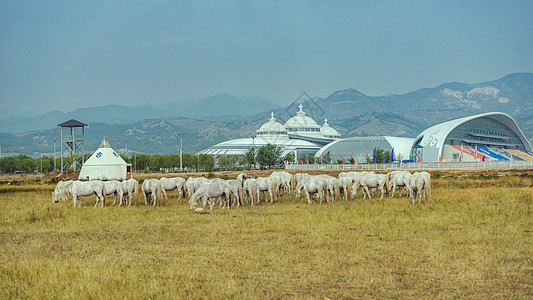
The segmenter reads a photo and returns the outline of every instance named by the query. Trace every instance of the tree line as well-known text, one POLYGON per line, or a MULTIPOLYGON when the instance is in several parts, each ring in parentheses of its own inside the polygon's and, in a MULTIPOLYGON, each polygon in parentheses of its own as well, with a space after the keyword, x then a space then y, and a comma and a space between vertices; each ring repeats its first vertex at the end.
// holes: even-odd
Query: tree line
MULTIPOLYGON (((215 170, 230 170, 263 168, 272 168, 278 166, 283 165, 285 161, 292 162, 295 160, 295 154, 290 152, 283 156, 281 148, 272 144, 268 144, 257 148, 251 148, 245 153, 244 157, 228 156, 221 156, 216 158, 211 155, 205 154, 194 155, 187 153, 183 153, 183 170, 189 172, 194 171, 211 172, 215 170)), ((11 174, 19 172, 22 173, 48 173, 54 171, 54 158, 46 156, 37 158, 32 158, 26 155, 11 156, 0 158, 0 173, 7 173, 11 174)), ((120 155, 126 162, 131 164, 135 172, 145 172, 165 170, 175 171, 179 171, 180 165, 180 159, 179 154, 161 154, 153 155, 136 153, 130 156, 120 155)), ((321 157, 316 157, 309 155, 304 155, 298 158, 302 163, 316 164, 327 163, 325 164, 336 163, 340 164, 347 163, 354 164, 356 160, 352 157, 347 160, 349 161, 339 160, 334 161, 329 151, 321 157)), ((75 157, 71 156, 63 158, 64 170, 73 171, 73 162, 77 161, 78 171, 82 161, 81 157, 75 157)), ((386 151, 378 148, 376 151, 376 161, 379 163, 384 162, 390 162, 390 151, 386 151)), ((61 170, 61 158, 56 158, 56 169, 61 170)), ((367 155, 366 162, 370 163, 374 162, 374 157, 367 155)), ((85 162, 92 154, 84 154, 85 162)))

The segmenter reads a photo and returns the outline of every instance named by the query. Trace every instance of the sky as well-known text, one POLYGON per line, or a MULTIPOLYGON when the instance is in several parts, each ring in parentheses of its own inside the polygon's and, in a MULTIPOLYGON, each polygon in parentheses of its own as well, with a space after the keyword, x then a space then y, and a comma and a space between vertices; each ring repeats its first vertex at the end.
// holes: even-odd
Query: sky
POLYGON ((38 115, 54 110, 69 111, 80 108, 112 104, 133 105, 189 101, 222 93, 243 97, 260 97, 282 105, 288 105, 304 91, 312 96, 325 97, 337 90, 354 88, 370 96, 401 94, 450 82, 475 83, 494 80, 514 72, 533 72, 533 1, 195 1, 124 1, 0 0, 0 105, 0 118, 38 115))

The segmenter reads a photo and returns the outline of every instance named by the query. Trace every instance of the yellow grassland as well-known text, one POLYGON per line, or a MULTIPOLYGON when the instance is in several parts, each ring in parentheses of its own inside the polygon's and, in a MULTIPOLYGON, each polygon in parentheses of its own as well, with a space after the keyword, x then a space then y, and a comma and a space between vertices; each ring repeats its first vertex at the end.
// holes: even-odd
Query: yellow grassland
POLYGON ((362 200, 360 191, 355 201, 308 205, 305 200, 288 196, 280 197, 277 203, 227 210, 216 208, 208 214, 192 213, 183 199, 178 201, 176 192, 169 192, 171 198, 160 207, 113 207, 108 196, 106 208, 93 208, 95 197, 83 198, 81 208, 74 209, 71 202, 51 203, 52 185, 25 185, 19 188, 2 187, 0 195, 0 298, 67 299, 228 298, 256 299, 261 298, 510 298, 533 298, 533 219, 531 213, 533 198, 532 180, 530 176, 504 176, 497 178, 435 178, 431 201, 426 205, 411 205, 406 198, 387 200, 362 200))

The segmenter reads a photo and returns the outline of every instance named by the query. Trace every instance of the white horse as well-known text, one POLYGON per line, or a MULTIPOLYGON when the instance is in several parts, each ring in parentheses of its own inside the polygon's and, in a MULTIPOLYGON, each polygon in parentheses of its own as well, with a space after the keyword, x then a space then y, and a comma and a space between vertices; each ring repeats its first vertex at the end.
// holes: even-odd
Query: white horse
POLYGON ((112 180, 110 181, 104 181, 104 182, 106 189, 106 195, 111 195, 112 193, 115 197, 113 203, 113 206, 116 202, 118 197, 119 201, 119 206, 122 204, 123 198, 122 183, 116 180, 112 180))
POLYGON ((299 173, 294 175, 295 178, 296 186, 294 190, 295 194, 297 198, 300 198, 301 192, 303 189, 305 182, 307 182, 312 176, 306 173, 299 173))
POLYGON ((242 173, 238 174, 235 180, 238 180, 236 181, 240 182, 241 186, 244 186, 244 183, 248 176, 246 174, 242 173))
POLYGON ((261 202, 260 201, 260 196, 262 193, 265 197, 265 201, 267 201, 267 198, 265 193, 268 192, 270 196, 271 200, 270 202, 273 203, 276 197, 276 191, 279 185, 277 179, 274 177, 260 177, 256 179, 257 187, 257 196, 258 194, 257 203, 261 202))
POLYGON ((293 179, 291 185, 295 186, 294 187, 293 190, 297 196, 298 198, 303 187, 303 184, 311 175, 307 173, 298 173, 293 175, 293 179))
MULTIPOLYGON (((351 189, 351 195, 353 199, 356 196, 357 190, 361 185, 361 180, 364 178, 374 175, 374 172, 370 171, 372 172, 362 171, 364 172, 348 172, 347 175, 348 178, 351 178, 353 183, 351 189)), ((363 197, 364 195, 364 189, 363 191, 363 197)))
POLYGON ((340 177, 338 178, 339 188, 340 191, 344 196, 345 201, 352 198, 351 193, 353 181, 352 180, 350 177, 344 176, 345 177, 340 177))
POLYGON ((249 178, 244 181, 243 188, 245 198, 250 204, 252 207, 257 201, 257 196, 258 189, 256 179, 252 178, 249 178))
MULTIPOLYGON (((136 206, 139 185, 137 181, 134 178, 122 181, 122 186, 123 196, 128 196, 129 201, 128 206, 131 206, 132 198, 136 197, 135 198, 134 202, 136 206)), ((121 204, 120 202, 119 207, 121 204)))
POLYGON ((59 181, 56 186, 54 192, 52 192, 52 201, 57 204, 59 200, 64 200, 64 201, 68 200, 68 194, 70 193, 70 189, 73 182, 72 180, 67 180, 69 181, 59 181))
POLYGON ((312 204, 312 200, 311 200, 313 196, 317 196, 321 202, 318 203, 322 204, 324 197, 326 197, 325 201, 328 202, 327 197, 327 183, 324 179, 317 176, 314 176, 306 181, 303 186, 303 188, 308 200, 308 204, 312 204))
POLYGON ((209 180, 203 177, 193 178, 195 177, 189 177, 186 181, 185 186, 186 184, 186 190, 190 199, 192 196, 201 185, 203 183, 208 181, 209 180))
POLYGON ((423 192, 425 199, 425 203, 427 203, 427 199, 431 196, 431 178, 429 173, 425 172, 421 172, 419 173, 414 173, 411 178, 409 184, 409 191, 411 195, 412 203, 413 204, 417 203, 416 202, 417 195, 419 195, 419 203, 421 203, 422 193, 423 192))
POLYGON ((182 194, 184 198, 186 194, 186 189, 185 184, 186 180, 180 177, 168 178, 164 177, 158 180, 161 182, 162 193, 167 201, 168 199, 166 192, 167 191, 171 191, 177 189, 178 191, 178 201, 179 199, 180 201, 182 194))
POLYGON ((142 187, 143 194, 145 199, 145 205, 149 205, 152 197, 153 199, 153 206, 155 206, 158 201, 157 202, 158 197, 157 194, 159 194, 159 207, 161 204, 161 184, 159 180, 157 179, 148 179, 143 182, 142 187))
POLYGON ((235 197, 235 199, 234 203, 230 205, 235 205, 235 201, 237 202, 237 207, 242 206, 243 206, 244 195, 243 190, 242 184, 239 181, 235 180, 227 180, 226 182, 230 187, 231 192, 235 197))
POLYGON ((381 199, 383 199, 384 192, 388 197, 389 193, 389 189, 388 184, 387 175, 381 174, 372 174, 370 175, 362 176, 359 182, 361 186, 363 189, 363 198, 364 200, 367 194, 370 200, 371 198, 371 194, 370 196, 369 188, 378 188, 381 192, 381 199))
POLYGON ((191 211, 195 208, 199 201, 197 200, 201 199, 202 201, 203 207, 205 207, 209 200, 210 208, 212 210, 216 200, 220 197, 224 197, 229 204, 230 190, 229 185, 218 181, 212 181, 203 184, 199 187, 191 197, 189 201, 191 211))
MULTIPOLYGON (((390 196, 392 199, 394 196, 396 187, 404 187, 408 192, 408 187, 411 177, 412 176, 410 172, 406 171, 392 171, 394 172, 389 172, 387 175, 389 179, 389 187, 392 188, 392 193, 390 196)), ((399 194, 401 198, 401 190, 399 194)))
MULTIPOLYGON (((106 192, 105 185, 102 181, 74 181, 71 186, 70 191, 72 195, 74 206, 75 208, 78 201, 78 196, 88 196, 96 194, 97 200, 94 207, 96 207, 101 200, 101 207, 105 207, 105 196, 106 192)), ((78 206, 81 207, 81 203, 79 203, 78 206)))
POLYGON ((269 177, 276 176, 280 179, 280 187, 284 190, 284 194, 288 194, 293 188, 294 181, 293 180, 293 175, 285 171, 274 171, 269 177))

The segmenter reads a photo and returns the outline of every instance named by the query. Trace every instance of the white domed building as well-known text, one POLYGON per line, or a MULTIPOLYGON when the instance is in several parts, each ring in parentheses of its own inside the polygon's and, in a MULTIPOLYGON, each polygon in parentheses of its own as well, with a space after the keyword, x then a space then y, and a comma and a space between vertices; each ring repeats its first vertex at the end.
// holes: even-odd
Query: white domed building
POLYGON ((324 126, 319 125, 302 110, 303 106, 299 105, 300 110, 295 116, 289 119, 284 125, 276 121, 272 112, 270 119, 256 131, 257 135, 253 137, 229 140, 215 145, 199 152, 201 154, 208 154, 215 157, 222 156, 244 156, 247 151, 252 147, 257 148, 268 144, 272 144, 281 147, 283 157, 290 152, 294 152, 296 160, 303 155, 313 155, 323 146, 341 137, 340 134, 325 121, 324 126))

